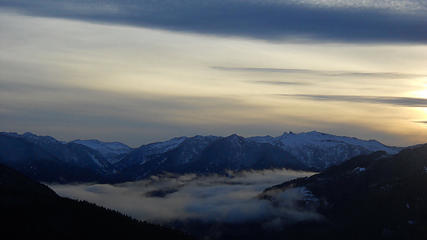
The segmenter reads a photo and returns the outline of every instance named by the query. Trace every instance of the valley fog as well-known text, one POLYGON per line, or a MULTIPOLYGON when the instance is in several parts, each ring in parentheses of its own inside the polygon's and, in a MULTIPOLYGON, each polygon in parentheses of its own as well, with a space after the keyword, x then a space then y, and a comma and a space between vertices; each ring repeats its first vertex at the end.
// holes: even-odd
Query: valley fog
POLYGON ((281 206, 273 206, 270 201, 258 199, 257 197, 264 189, 286 181, 301 177, 312 176, 312 172, 293 171, 284 169, 276 170, 229 172, 226 176, 216 175, 201 176, 194 174, 179 175, 169 174, 158 176, 153 176, 148 179, 139 181, 119 184, 90 184, 68 185, 50 185, 51 188, 61 196, 81 200, 85 200, 124 213, 137 219, 161 224, 173 221, 196 220, 207 222, 239 223, 263 220, 270 227, 278 223, 282 224, 283 218, 290 222, 320 218, 315 212, 303 212, 295 210, 293 206, 295 201, 304 197, 304 191, 287 191, 277 196, 281 201, 281 206))

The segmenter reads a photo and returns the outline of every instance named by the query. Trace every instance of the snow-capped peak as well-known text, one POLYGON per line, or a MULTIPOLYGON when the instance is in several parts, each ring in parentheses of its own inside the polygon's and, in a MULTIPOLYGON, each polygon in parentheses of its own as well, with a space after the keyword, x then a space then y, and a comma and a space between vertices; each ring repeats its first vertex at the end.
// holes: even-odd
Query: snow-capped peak
POLYGON ((99 150, 112 151, 124 153, 127 152, 132 149, 130 147, 122 143, 118 142, 103 142, 97 139, 83 140, 78 139, 71 142, 81 144, 94 149, 96 150, 99 149, 99 150))
POLYGON ((25 132, 24 134, 20 134, 15 132, 2 132, 1 134, 14 137, 23 138, 27 140, 28 141, 38 144, 50 144, 54 143, 55 144, 65 144, 65 142, 59 141, 56 139, 50 136, 39 136, 30 132, 25 132))
POLYGON ((143 150, 143 151, 145 155, 158 154, 160 154, 171 150, 174 149, 187 139, 188 138, 184 136, 182 137, 176 137, 163 142, 158 142, 145 145, 142 146, 138 149, 143 150))
POLYGON ((97 151, 100 153, 107 159, 112 163, 116 162, 121 159, 116 157, 122 155, 129 153, 133 149, 128 146, 122 143, 118 142, 103 142, 95 139, 85 140, 81 140, 80 139, 72 141, 72 143, 80 144, 97 151))
POLYGON ((244 142, 244 138, 240 136, 237 135, 237 134, 233 134, 229 136, 224 138, 225 139, 231 143, 234 144, 240 144, 243 140, 244 142))
POLYGON ((282 145, 290 147, 297 147, 303 145, 316 145, 320 147, 328 147, 337 145, 342 144, 347 144, 360 146, 368 150, 373 151, 385 151, 389 153, 397 153, 398 149, 386 146, 379 142, 375 140, 362 140, 354 137, 338 136, 330 134, 320 132, 316 131, 312 131, 308 132, 304 132, 296 134, 292 133, 293 132, 283 134, 283 135, 274 139, 282 144, 282 145))
POLYGON ((331 165, 339 163, 350 158, 361 154, 365 154, 377 151, 384 151, 390 154, 396 154, 401 148, 390 147, 374 140, 363 140, 352 137, 338 136, 333 135, 316 131, 311 131, 309 132, 296 133, 290 132, 286 132, 280 136, 276 137, 264 136, 266 137, 250 137, 249 140, 261 143, 268 143, 279 147, 291 153, 307 165, 319 169, 323 169, 331 165))

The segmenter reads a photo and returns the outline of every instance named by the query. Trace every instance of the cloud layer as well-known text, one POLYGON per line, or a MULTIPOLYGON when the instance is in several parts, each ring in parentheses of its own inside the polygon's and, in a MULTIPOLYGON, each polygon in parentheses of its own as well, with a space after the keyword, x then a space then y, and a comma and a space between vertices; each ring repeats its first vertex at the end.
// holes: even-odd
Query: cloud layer
POLYGON ((272 40, 291 39, 314 39, 324 41, 359 42, 410 42, 427 43, 427 17, 425 13, 427 6, 421 1, 354 1, 350 4, 343 1, 317 1, 313 0, 301 1, 266 1, 252 0, 248 1, 234 0, 219 1, 215 0, 199 1, 192 0, 140 1, 133 0, 87 1, 79 0, 69 1, 39 0, 30 1, 22 0, 1 0, 0 8, 19 12, 30 15, 76 19, 86 21, 149 27, 217 35, 229 35, 272 40))
MULTIPOLYGON (((426 131, 425 125, 413 122, 425 119, 426 113, 420 107, 414 108, 415 103, 394 105, 400 107, 385 107, 372 99, 364 100, 363 104, 353 104, 348 98, 343 101, 308 101, 300 96, 277 97, 281 94, 296 95, 302 94, 360 96, 384 96, 418 98, 425 98, 427 51, 427 46, 406 44, 386 45, 331 44, 313 43, 309 44, 281 43, 238 38, 226 38, 119 25, 99 24, 84 21, 28 16, 3 12, 0 16, 0 28, 3 34, 0 43, 0 124, 6 131, 25 132, 29 131, 44 135, 58 136, 62 140, 95 138, 106 141, 121 141, 135 147, 145 143, 165 140, 176 136, 209 135, 228 135, 235 133, 243 136, 266 135, 276 135, 284 131, 300 132, 314 130, 367 139, 376 139, 390 145, 410 145, 425 141, 426 131)), ((37 1, 26 1, 38 5, 37 1)))
POLYGON ((101 184, 87 185, 55 185, 51 186, 56 192, 62 196, 85 200, 126 213, 138 219, 161 223, 165 223, 177 220, 199 220, 211 222, 238 223, 252 221, 269 221, 278 218, 289 223, 306 219, 320 219, 319 215, 310 210, 297 210, 294 206, 295 202, 304 198, 304 191, 297 190, 278 195, 280 206, 273 206, 270 201, 255 198, 261 191, 270 186, 298 177, 308 176, 312 173, 283 170, 267 170, 235 173, 230 172, 228 176, 213 175, 209 176, 185 175, 178 176, 174 175, 155 176, 147 180, 116 185, 101 184))
POLYGON ((309 69, 299 69, 277 68, 271 68, 249 67, 230 67, 214 66, 211 68, 218 70, 226 71, 243 72, 249 72, 270 73, 293 74, 297 74, 317 76, 324 77, 344 77, 348 78, 350 77, 359 78, 382 79, 410 79, 414 78, 427 77, 427 75, 417 74, 404 73, 394 72, 372 72, 338 71, 324 71, 309 69))
POLYGON ((427 108, 427 98, 401 97, 377 96, 367 96, 345 95, 322 95, 300 94, 280 94, 280 96, 287 97, 294 97, 312 100, 319 101, 339 101, 343 102, 364 103, 385 104, 390 105, 410 107, 416 107, 427 108))

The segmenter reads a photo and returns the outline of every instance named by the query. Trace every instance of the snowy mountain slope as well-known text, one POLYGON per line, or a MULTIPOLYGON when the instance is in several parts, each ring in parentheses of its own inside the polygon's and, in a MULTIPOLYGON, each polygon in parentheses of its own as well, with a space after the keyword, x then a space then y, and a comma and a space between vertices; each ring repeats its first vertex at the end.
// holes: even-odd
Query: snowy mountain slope
MULTIPOLYGON (((391 154, 399 152, 401 148, 386 146, 375 140, 363 140, 355 138, 331 135, 314 131, 296 134, 289 132, 277 137, 267 136, 260 136, 245 138, 234 134, 227 137, 211 136, 178 137, 166 141, 147 144, 135 149, 117 142, 108 143, 97 140, 76 140, 68 143, 59 141, 52 137, 46 136, 39 136, 29 133, 22 134, 10 133, 0 133, 0 136, 22 139, 34 145, 50 155, 49 159, 63 165, 72 166, 93 171, 103 176, 102 181, 128 181, 143 178, 163 172, 188 173, 221 173, 228 169, 233 170, 279 168, 289 168, 297 170, 313 170, 320 171, 330 166, 338 164, 358 155, 381 151, 391 154)), ((13 158, 14 153, 3 149, 8 154, 9 160, 13 158)), ((26 156, 30 157, 36 152, 29 152, 26 156)), ((18 151, 16 147, 11 151, 18 151)))
POLYGON ((245 138, 234 134, 227 137, 209 136, 181 137, 142 146, 129 154, 121 161, 114 165, 118 170, 123 178, 138 179, 165 171, 179 173, 189 172, 198 173, 220 173, 227 169, 237 170, 248 169, 282 168, 284 167, 299 170, 315 170, 320 171, 330 166, 338 164, 355 156, 381 151, 391 154, 399 152, 400 148, 386 146, 375 140, 368 141, 355 138, 338 136, 313 131, 299 134, 286 133, 278 137, 260 136, 245 138))
POLYGON ((112 171, 112 166, 106 159, 102 154, 97 151, 83 145, 75 143, 68 143, 59 141, 52 137, 48 136, 40 136, 30 133, 25 133, 21 135, 16 133, 0 133, 0 135, 8 137, 22 139, 28 142, 33 144, 56 158, 58 162, 62 162, 73 165, 80 168, 85 168, 93 170, 100 173, 108 173, 112 171))
POLYGON ((80 144, 90 148, 96 151, 97 151, 111 163, 113 164, 121 160, 127 154, 132 151, 132 148, 122 143, 118 142, 103 142, 95 139, 87 140, 81 140, 80 139, 72 141, 72 143, 80 144))
POLYGON ((130 153, 128 156, 114 166, 121 172, 122 176, 127 177, 132 176, 132 179, 137 179, 151 175, 163 171, 169 171, 173 172, 180 171, 178 169, 194 160, 206 147, 219 138, 215 136, 196 136, 192 137, 180 137, 171 139, 167 141, 144 145, 130 153))
POLYGON ((177 148, 181 143, 187 139, 187 137, 177 137, 166 141, 147 144, 148 145, 143 145, 130 153, 120 161, 114 165, 119 169, 127 168, 129 166, 138 165, 142 165, 151 160, 155 156, 177 148))
POLYGON ((214 173, 223 171, 226 169, 237 171, 241 170, 254 169, 285 168, 302 169, 306 167, 302 164, 291 154, 278 147, 265 143, 258 143, 250 141, 240 136, 234 134, 227 137, 220 138, 205 148, 193 163, 188 168, 197 171, 211 172, 214 173))
POLYGON ((104 171, 100 171, 99 168, 95 168, 82 166, 73 162, 67 162, 58 158, 58 157, 35 144, 20 137, 15 137, 8 135, 0 134, 0 163, 12 168, 33 179, 45 182, 55 182, 59 183, 78 182, 87 182, 99 181, 105 173, 104 171))
POLYGON ((131 154, 121 162, 121 173, 126 176, 132 176, 132 180, 163 172, 186 173, 196 173, 200 174, 209 173, 223 173, 227 170, 233 170, 235 171, 253 169, 282 168, 305 169, 305 166, 289 153, 278 147, 270 144, 251 142, 240 136, 234 134, 227 137, 205 136, 197 136, 187 138, 174 148, 159 154, 144 155, 145 145, 131 154))
POLYGON ((399 152, 401 148, 387 146, 375 140, 363 140, 351 137, 339 136, 314 131, 297 134, 290 132, 277 137, 266 136, 264 137, 250 137, 248 140, 261 143, 268 143, 281 148, 291 153, 307 166, 315 169, 322 170, 330 166, 338 164, 357 155, 366 154, 377 151, 384 151, 390 154, 394 154, 399 152))

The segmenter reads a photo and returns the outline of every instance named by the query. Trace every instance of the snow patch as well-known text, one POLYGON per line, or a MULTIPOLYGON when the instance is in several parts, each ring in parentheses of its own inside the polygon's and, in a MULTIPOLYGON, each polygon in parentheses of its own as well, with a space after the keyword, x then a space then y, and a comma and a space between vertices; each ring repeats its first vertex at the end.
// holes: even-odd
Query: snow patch
POLYGON ((167 141, 154 143, 146 145, 141 147, 147 155, 155 154, 159 154, 164 153, 168 151, 172 150, 176 148, 183 142, 188 138, 186 137, 175 137, 177 138, 173 138, 167 141))
POLYGON ((117 156, 122 155, 129 153, 129 152, 133 149, 128 146, 122 143, 118 142, 104 142, 94 139, 92 140, 75 140, 71 142, 82 145, 83 145, 96 151, 97 151, 111 163, 114 163, 120 160, 117 156))
POLYGON ((100 167, 104 167, 104 165, 100 163, 98 159, 96 157, 89 153, 89 155, 94 163, 100 167))
POLYGON ((360 173, 361 172, 365 172, 366 170, 366 168, 361 167, 357 167, 353 169, 353 172, 360 173))
POLYGON ((322 169, 338 164, 345 160, 349 159, 355 156, 363 154, 367 154, 378 151, 383 151, 390 154, 396 154, 401 148, 389 147, 375 140, 363 140, 351 137, 339 136, 314 131, 308 132, 297 133, 289 132, 277 137, 266 136, 260 137, 251 137, 247 140, 260 143, 268 143, 280 147, 286 151, 297 157, 307 166, 322 169))

